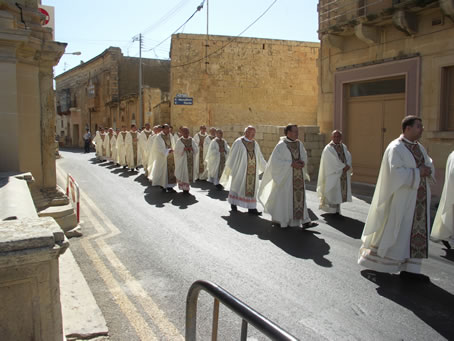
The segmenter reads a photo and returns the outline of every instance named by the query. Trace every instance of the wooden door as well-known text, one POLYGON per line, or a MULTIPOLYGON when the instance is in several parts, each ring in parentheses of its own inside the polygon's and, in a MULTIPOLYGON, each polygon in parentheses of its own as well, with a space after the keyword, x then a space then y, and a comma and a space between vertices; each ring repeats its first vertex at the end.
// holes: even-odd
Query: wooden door
POLYGON ((352 155, 353 173, 352 181, 375 184, 377 179, 384 151, 390 142, 400 136, 401 132, 401 122, 405 114, 405 94, 368 96, 352 98, 348 99, 345 125, 346 135, 344 139, 352 155))

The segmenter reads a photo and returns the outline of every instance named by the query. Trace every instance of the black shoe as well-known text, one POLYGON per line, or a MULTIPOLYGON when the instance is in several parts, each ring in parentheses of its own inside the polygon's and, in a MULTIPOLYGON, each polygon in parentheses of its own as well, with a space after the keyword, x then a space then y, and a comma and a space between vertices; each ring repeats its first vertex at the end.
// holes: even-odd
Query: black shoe
POLYGON ((128 166, 123 166, 123 169, 126 169, 127 167, 128 166))
POLYGON ((167 188, 167 192, 170 193, 176 193, 176 191, 172 188, 167 188))
POLYGON ((445 240, 442 240, 443 245, 448 249, 451 249, 451 246, 449 242, 445 240))
POLYGON ((220 184, 219 184, 215 186, 218 190, 222 190, 225 188, 220 184))
POLYGON ((430 282, 430 278, 427 276, 422 274, 418 274, 410 272, 405 271, 401 271, 399 277, 403 280, 419 281, 420 282, 428 283, 430 282))
POLYGON ((259 216, 262 215, 262 212, 257 211, 257 209, 248 209, 248 214, 259 216))
POLYGON ((237 212, 238 211, 237 206, 232 204, 231 207, 231 211, 233 212, 237 212))
POLYGON ((167 189, 163 187, 161 187, 161 189, 163 192, 167 192, 167 189))
POLYGON ((310 222, 303 224, 303 229, 311 228, 314 227, 318 226, 318 223, 314 222, 310 221, 312 222, 310 222))

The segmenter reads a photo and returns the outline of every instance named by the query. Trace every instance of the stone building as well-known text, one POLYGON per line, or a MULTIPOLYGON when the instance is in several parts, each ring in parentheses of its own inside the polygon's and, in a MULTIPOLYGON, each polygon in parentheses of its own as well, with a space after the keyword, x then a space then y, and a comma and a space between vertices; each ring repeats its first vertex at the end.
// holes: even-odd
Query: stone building
POLYGON ((170 95, 171 101, 170 116, 172 125, 177 126, 185 125, 189 127, 197 126, 203 123, 210 126, 239 125, 271 125, 282 126, 290 122, 301 125, 315 125, 317 117, 318 71, 316 64, 319 50, 319 43, 221 36, 186 34, 177 34, 172 36, 171 49, 171 58, 170 95))
POLYGON ((65 49, 66 44, 53 41, 52 36, 52 29, 41 26, 42 16, 38 10, 36 1, 1 1, 0 6, 0 73, 1 77, 0 92, 0 172, 31 172, 35 180, 35 185, 39 188, 48 188, 55 189, 56 185, 55 154, 55 115, 54 94, 52 81, 53 77, 53 67, 57 64, 65 49))
MULTIPOLYGON (((143 82, 142 92, 143 100, 143 117, 140 117, 138 84, 139 72, 139 58, 124 57, 119 47, 110 47, 94 58, 71 69, 56 77, 57 111, 58 115, 66 115, 70 118, 67 130, 68 136, 59 138, 69 142, 73 146, 84 146, 82 137, 88 127, 92 133, 99 127, 106 127, 121 128, 124 124, 127 128, 132 124, 143 125, 147 122, 153 123, 153 107, 159 106, 163 102, 168 102, 170 61, 142 58, 143 82)), ((62 130, 58 128, 57 135, 62 130)))
POLYGON ((438 193, 443 183, 446 160, 454 145, 454 0, 358 0, 319 0, 319 35, 321 42, 319 61, 319 103, 317 121, 322 133, 329 137, 329 133, 334 128, 343 130, 345 140, 353 156, 354 181, 375 183, 384 150, 390 141, 398 137, 401 132, 400 123, 405 115, 412 114, 421 116, 425 127, 422 143, 426 146, 435 163, 438 185, 434 192, 438 193))

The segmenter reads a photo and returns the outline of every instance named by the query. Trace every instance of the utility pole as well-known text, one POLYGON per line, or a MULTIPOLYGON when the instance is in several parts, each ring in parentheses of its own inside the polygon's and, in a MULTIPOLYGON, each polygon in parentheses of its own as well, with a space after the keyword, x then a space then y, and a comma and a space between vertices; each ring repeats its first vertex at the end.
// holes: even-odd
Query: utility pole
POLYGON ((206 73, 208 73, 208 49, 209 43, 208 45, 209 35, 209 0, 206 1, 207 7, 207 18, 206 37, 205 54, 205 65, 206 73))
POLYGON ((143 113, 143 101, 142 88, 143 86, 142 75, 142 35, 143 34, 139 33, 139 104, 140 108, 139 113, 139 130, 143 125, 143 118, 144 120, 143 113))
POLYGON ((139 111, 138 124, 136 124, 137 128, 139 128, 140 129, 143 125, 144 120, 143 113, 143 99, 142 90, 143 86, 142 75, 142 46, 143 48, 142 39, 142 35, 140 32, 137 38, 137 36, 133 37, 133 41, 139 41, 139 87, 138 85, 139 93, 139 111))

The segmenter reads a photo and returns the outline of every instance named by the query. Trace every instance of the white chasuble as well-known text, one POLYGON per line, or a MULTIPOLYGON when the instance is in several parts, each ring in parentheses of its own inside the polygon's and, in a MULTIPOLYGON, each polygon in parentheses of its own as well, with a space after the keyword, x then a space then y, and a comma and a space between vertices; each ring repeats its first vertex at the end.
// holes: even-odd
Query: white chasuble
POLYGON ((206 157, 211 143, 216 137, 216 136, 207 135, 204 140, 203 146, 203 150, 202 157, 203 155, 202 161, 203 159, 204 167, 203 172, 201 171, 199 171, 199 179, 202 180, 207 180, 208 178, 208 173, 206 161, 206 157))
POLYGON ((139 134, 138 139, 138 153, 140 156, 140 164, 143 165, 145 172, 147 172, 148 156, 148 147, 147 149, 148 141, 152 135, 152 130, 147 130, 145 129, 139 134))
POLYGON ((142 164, 146 172, 146 174, 149 180, 152 181, 152 170, 154 162, 153 145, 154 142, 156 138, 159 134, 155 134, 153 133, 148 139, 145 147, 147 150, 147 162, 142 164))
POLYGON ((117 144, 116 134, 114 133, 110 139, 110 155, 111 159, 114 163, 118 163, 117 144))
POLYGON ((319 170, 317 186, 317 192, 320 200, 320 204, 319 208, 325 212, 332 213, 340 212, 340 204, 344 202, 352 202, 351 189, 352 161, 351 155, 347 148, 344 144, 339 144, 337 145, 332 142, 325 146, 321 156, 321 160, 319 170), (346 172, 343 171, 346 165, 350 166, 350 169, 346 172))
POLYGON ((437 212, 434 221, 431 234, 431 238, 436 241, 454 239, 454 151, 449 156, 447 162, 445 176, 445 180, 441 198, 437 212))
POLYGON ((101 159, 102 157, 102 146, 103 140, 102 142, 101 136, 99 131, 96 131, 96 134, 92 142, 95 146, 95 150, 96 150, 95 154, 98 159, 101 159))
POLYGON ((194 135, 193 139, 197 146, 198 146, 199 152, 199 157, 198 155, 199 161, 199 175, 204 173, 206 165, 205 164, 205 160, 204 155, 206 155, 206 152, 204 152, 204 142, 206 138, 209 135, 205 134, 200 133, 199 131, 198 133, 194 135))
POLYGON ((117 139, 117 153, 118 163, 122 166, 127 166, 126 151, 126 137, 127 133, 126 131, 122 131, 118 134, 117 139))
POLYGON ((434 170, 432 161, 421 144, 410 142, 402 136, 389 144, 383 156, 376 187, 364 228, 358 263, 367 268, 381 272, 394 273, 401 271, 420 272, 422 258, 427 258, 428 234, 430 223, 430 189, 429 180, 433 180, 434 170), (423 164, 432 169, 432 178, 421 177, 418 167, 423 164))
POLYGON ((256 141, 250 141, 243 136, 234 141, 227 159, 224 171, 221 177, 220 183, 229 191, 228 202, 231 204, 250 209, 255 209, 257 204, 256 199, 259 186, 259 175, 265 170, 266 162, 256 141))
POLYGON ((112 148, 112 140, 116 141, 115 140, 115 136, 114 133, 110 133, 106 134, 106 137, 104 141, 104 147, 106 151, 106 159, 110 161, 115 161, 113 157, 112 156, 113 151, 112 148))
POLYGON ((140 155, 138 152, 138 132, 129 131, 126 135, 125 147, 126 151, 126 159, 128 167, 131 169, 138 167, 140 164, 140 155))
POLYGON ((210 144, 206 153, 206 157, 205 162, 207 170, 208 177, 208 181, 213 183, 214 185, 218 185, 221 176, 224 170, 227 157, 230 149, 227 143, 224 139, 220 139, 216 137, 210 144))
POLYGON ((289 226, 299 226, 310 221, 306 203, 305 188, 305 180, 310 180, 307 171, 307 153, 301 141, 297 140, 293 141, 284 136, 274 149, 267 164, 260 188, 258 198, 267 213, 272 216, 272 221, 280 224, 283 228, 289 226), (298 169, 291 167, 292 162, 300 160, 306 164, 302 169, 298 169))
POLYGON ((197 180, 199 165, 198 147, 194 140, 191 137, 187 138, 182 137, 176 142, 175 147, 174 155, 175 161, 175 177, 176 177, 179 189, 189 191, 191 183, 197 180), (192 150, 185 150, 185 148, 192 148, 192 150))
POLYGON ((152 145, 152 153, 154 161, 152 167, 151 174, 152 184, 155 186, 160 186, 164 188, 172 187, 176 185, 175 171, 175 167, 174 154, 172 144, 172 139, 170 135, 166 135, 162 132, 157 134, 152 145))

